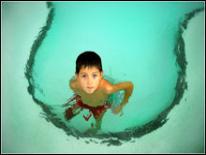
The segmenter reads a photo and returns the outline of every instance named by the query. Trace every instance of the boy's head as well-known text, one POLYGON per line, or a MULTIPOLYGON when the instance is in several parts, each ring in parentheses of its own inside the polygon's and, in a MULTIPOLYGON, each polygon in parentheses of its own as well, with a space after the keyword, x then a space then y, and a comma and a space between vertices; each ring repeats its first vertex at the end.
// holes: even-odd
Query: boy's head
POLYGON ((95 68, 99 69, 100 73, 102 70, 102 66, 101 59, 99 55, 92 51, 86 51, 82 53, 78 56, 78 57, 76 61, 76 74, 79 74, 79 72, 81 68, 92 67, 97 67, 95 68))
POLYGON ((101 59, 99 55, 92 51, 88 51, 81 53, 78 57, 76 61, 76 76, 79 83, 81 87, 86 93, 91 94, 97 89, 99 85, 102 78, 102 68, 101 59))

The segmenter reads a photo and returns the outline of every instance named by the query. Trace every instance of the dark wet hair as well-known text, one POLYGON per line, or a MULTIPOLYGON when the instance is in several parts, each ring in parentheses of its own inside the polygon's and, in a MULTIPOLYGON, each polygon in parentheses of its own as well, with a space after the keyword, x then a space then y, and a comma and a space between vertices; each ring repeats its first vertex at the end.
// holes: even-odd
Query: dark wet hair
POLYGON ((101 73, 102 69, 102 66, 101 59, 99 55, 92 51, 86 51, 82 53, 77 57, 76 64, 76 74, 78 74, 81 68, 84 67, 97 67, 101 73))

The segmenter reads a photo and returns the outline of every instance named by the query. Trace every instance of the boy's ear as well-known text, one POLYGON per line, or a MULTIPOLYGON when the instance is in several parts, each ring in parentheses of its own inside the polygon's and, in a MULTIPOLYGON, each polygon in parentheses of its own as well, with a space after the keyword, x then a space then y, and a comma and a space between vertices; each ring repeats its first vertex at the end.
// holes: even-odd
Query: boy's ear
POLYGON ((100 73, 103 78, 103 71, 100 72, 100 73))

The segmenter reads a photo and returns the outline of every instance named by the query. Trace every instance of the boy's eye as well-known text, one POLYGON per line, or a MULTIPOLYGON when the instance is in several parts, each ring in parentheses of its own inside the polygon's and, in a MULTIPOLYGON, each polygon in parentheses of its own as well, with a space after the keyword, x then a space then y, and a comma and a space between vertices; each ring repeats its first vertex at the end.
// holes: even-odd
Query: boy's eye
POLYGON ((87 75, 82 75, 83 78, 87 77, 85 76, 87 75))
POLYGON ((98 76, 96 75, 95 73, 93 76, 94 78, 98 76))

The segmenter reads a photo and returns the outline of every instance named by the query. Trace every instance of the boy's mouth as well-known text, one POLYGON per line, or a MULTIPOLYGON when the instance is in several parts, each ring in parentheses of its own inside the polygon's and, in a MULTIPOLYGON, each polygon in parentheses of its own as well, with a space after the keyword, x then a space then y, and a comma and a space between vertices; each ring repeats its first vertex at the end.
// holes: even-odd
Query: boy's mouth
POLYGON ((93 89, 95 87, 86 87, 89 89, 93 89))

